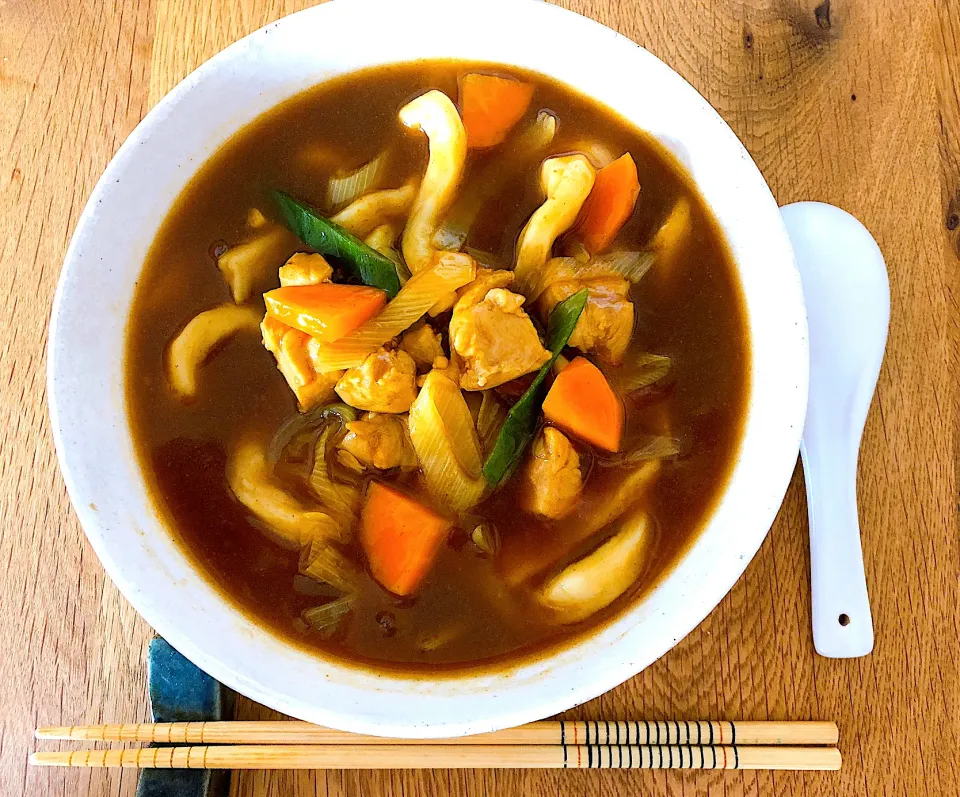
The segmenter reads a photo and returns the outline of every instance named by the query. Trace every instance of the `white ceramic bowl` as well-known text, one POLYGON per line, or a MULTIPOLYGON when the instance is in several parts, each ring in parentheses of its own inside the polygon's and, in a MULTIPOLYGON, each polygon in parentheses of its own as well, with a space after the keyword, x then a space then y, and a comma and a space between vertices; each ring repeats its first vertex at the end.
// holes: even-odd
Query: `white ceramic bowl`
POLYGON ((693 88, 655 57, 618 34, 590 20, 535 0, 489 0, 470 4, 440 0, 338 0, 280 20, 235 44, 196 70, 150 112, 122 146, 93 192, 69 247, 54 306, 49 349, 49 392, 53 431, 68 490, 86 534, 115 584, 150 624, 186 656, 222 682, 257 701, 297 717, 350 731, 414 737, 452 736, 507 727, 560 712, 616 686, 656 660, 696 626, 727 593, 757 551, 778 510, 795 464, 807 397, 808 359, 804 305, 791 249, 776 204, 758 169, 730 129, 693 88), (752 348, 751 386, 745 436, 730 484, 704 532, 674 570, 649 595, 595 635, 546 659, 490 673, 436 679, 372 673, 311 655, 283 642, 235 611, 194 569, 156 516, 137 465, 124 401, 124 332, 141 263, 173 201, 202 163, 238 128, 286 98, 331 77, 375 64, 442 57, 503 62, 545 73, 606 104, 665 143, 688 168, 721 225, 737 262, 746 300, 752 348))

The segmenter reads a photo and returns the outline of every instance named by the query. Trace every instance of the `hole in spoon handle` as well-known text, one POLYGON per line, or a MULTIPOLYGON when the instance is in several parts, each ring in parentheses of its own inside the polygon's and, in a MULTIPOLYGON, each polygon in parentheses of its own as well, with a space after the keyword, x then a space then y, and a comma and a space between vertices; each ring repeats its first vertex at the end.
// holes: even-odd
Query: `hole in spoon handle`
POLYGON ((864 569, 857 512, 855 487, 856 459, 852 462, 833 451, 831 456, 821 456, 820 451, 806 443, 801 447, 807 491, 810 535, 811 595, 814 646, 820 655, 836 658, 858 657, 868 654, 873 648, 873 629, 864 569))

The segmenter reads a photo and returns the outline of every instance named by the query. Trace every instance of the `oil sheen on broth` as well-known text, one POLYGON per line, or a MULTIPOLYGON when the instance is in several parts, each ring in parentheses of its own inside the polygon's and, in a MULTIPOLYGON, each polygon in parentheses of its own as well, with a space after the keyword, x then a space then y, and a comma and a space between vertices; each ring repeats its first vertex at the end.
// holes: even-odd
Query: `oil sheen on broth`
MULTIPOLYGON (((138 287, 129 326, 126 363, 128 409, 141 466, 160 515, 201 570, 242 611, 294 643, 370 666, 437 670, 538 654, 592 631, 627 606, 665 574, 706 521, 728 477, 740 442, 747 390, 749 351, 742 301, 731 258, 716 225, 680 167, 657 143, 605 108, 551 80, 514 69, 452 62, 420 62, 361 72, 305 91, 255 120, 221 147, 176 200, 150 251, 138 287), (658 476, 642 501, 657 534, 643 576, 615 602, 581 622, 557 622, 506 583, 504 569, 542 560, 558 567, 584 554, 600 537, 565 547, 563 537, 576 521, 547 522, 519 509, 518 479, 512 479, 469 513, 496 526, 502 548, 492 557, 473 545, 465 522, 454 527, 416 593, 397 598, 367 575, 360 545, 349 543, 345 552, 364 575, 351 608, 332 634, 320 634, 303 623, 302 613, 330 595, 298 572, 298 552, 277 545, 232 493, 225 475, 228 453, 240 438, 268 439, 298 411, 295 397, 256 334, 240 333, 206 362, 195 402, 182 403, 166 382, 164 359, 168 344, 193 316, 232 298, 215 259, 225 248, 249 237, 248 212, 254 207, 279 220, 272 193, 277 187, 322 209, 327 182, 336 168, 355 169, 390 148, 382 187, 397 186, 423 173, 427 157, 426 139, 400 126, 397 111, 412 98, 433 87, 457 101, 458 79, 472 70, 511 76, 535 84, 534 98, 517 130, 546 108, 559 120, 556 137, 542 154, 504 177, 501 189, 470 228, 466 247, 493 255, 502 269, 511 267, 520 230, 543 200, 538 173, 544 157, 583 150, 592 141, 616 156, 628 151, 635 161, 641 189, 636 208, 617 237, 618 248, 643 250, 681 197, 692 208, 689 234, 667 270, 654 267, 631 290, 636 322, 629 351, 654 352, 671 358, 667 377, 624 398, 626 443, 669 432, 680 452, 663 460, 658 476)), ((600 467, 588 446, 577 443, 586 480, 584 503, 624 478, 623 467, 600 467)), ((263 313, 262 293, 277 287, 277 268, 296 251, 310 251, 290 233, 268 277, 256 286, 251 303, 263 313)), ((503 146, 470 151, 461 189, 512 146, 510 137, 503 146)), ((423 492, 415 474, 383 477, 415 496, 423 492)))

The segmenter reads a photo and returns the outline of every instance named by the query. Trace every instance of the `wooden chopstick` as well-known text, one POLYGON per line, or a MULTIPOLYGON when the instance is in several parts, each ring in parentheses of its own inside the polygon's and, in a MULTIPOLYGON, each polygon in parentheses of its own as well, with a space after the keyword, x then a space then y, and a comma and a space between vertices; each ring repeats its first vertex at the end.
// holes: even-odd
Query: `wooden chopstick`
POLYGON ((838 728, 834 722, 742 721, 541 721, 509 729, 466 737, 435 739, 395 739, 347 733, 299 721, 267 721, 203 722, 46 727, 37 729, 36 738, 92 741, 153 742, 173 744, 257 744, 436 746, 513 745, 779 745, 835 745, 838 740, 838 728))
POLYGON ((366 745, 266 745, 167 747, 112 750, 93 749, 67 752, 37 752, 30 755, 30 763, 39 766, 159 768, 217 769, 462 769, 474 768, 675 769, 836 770, 841 766, 840 751, 833 747, 743 746, 549 745, 462 745, 428 746, 370 744, 366 745))

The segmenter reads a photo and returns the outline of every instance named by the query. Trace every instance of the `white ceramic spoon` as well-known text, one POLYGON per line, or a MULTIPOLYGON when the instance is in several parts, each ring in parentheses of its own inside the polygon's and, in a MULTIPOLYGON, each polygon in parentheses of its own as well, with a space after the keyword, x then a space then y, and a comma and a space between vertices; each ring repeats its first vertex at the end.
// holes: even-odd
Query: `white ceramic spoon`
POLYGON ((890 295, 886 266, 876 241, 859 221, 841 209, 821 203, 805 202, 785 206, 781 211, 795 252, 808 313, 811 363, 809 401, 801 448, 808 503, 811 562, 813 641, 819 655, 840 658, 864 656, 873 649, 874 635, 864 569, 857 509, 856 481, 859 445, 884 353, 890 317, 890 295))

